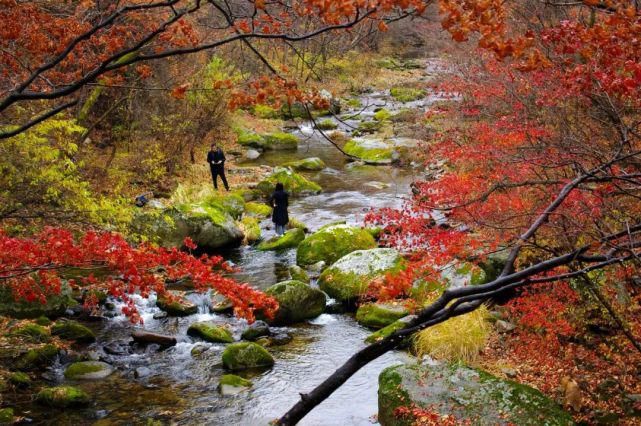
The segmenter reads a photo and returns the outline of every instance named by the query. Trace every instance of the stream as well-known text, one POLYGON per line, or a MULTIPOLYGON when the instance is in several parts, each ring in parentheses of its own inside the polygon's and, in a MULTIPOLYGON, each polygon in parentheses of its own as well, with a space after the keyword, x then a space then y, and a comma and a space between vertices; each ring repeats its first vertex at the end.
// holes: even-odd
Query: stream
MULTIPOLYGON (((274 368, 262 371, 242 372, 238 374, 253 381, 252 389, 232 396, 222 396, 217 389, 219 379, 225 372, 220 361, 224 345, 202 342, 185 335, 189 324, 199 320, 231 325, 237 339, 246 323, 226 315, 210 314, 207 305, 207 295, 191 294, 187 297, 201 306, 199 313, 185 318, 159 318, 154 298, 137 300, 146 330, 178 336, 178 345, 163 351, 153 346, 117 354, 119 347, 127 347, 132 327, 122 315, 98 323, 88 324, 97 332, 98 342, 90 348, 92 356, 112 364, 117 372, 102 380, 82 383, 78 385, 91 394, 95 402, 91 409, 79 410, 31 412, 34 422, 41 424, 92 424, 99 425, 160 424, 265 425, 284 414, 299 398, 299 392, 307 392, 327 377, 356 351, 365 346, 364 339, 372 332, 357 324, 351 314, 324 314, 311 321, 293 326, 271 329, 291 335, 292 341, 284 345, 268 347, 276 361, 274 368), (205 350, 195 357, 191 352, 195 345, 205 350), (105 351, 104 345, 112 343, 116 350, 105 351)), ((256 160, 243 164, 275 166, 296 159, 319 156, 328 166, 320 172, 303 173, 323 187, 322 194, 290 200, 290 216, 302 221, 313 231, 326 224, 339 221, 360 224, 368 210, 384 207, 400 207, 410 192, 410 183, 421 176, 422 168, 365 165, 345 162, 345 157, 306 122, 301 122, 299 128, 291 131, 303 139, 296 152, 268 152, 256 160)), ((317 407, 302 421, 301 425, 376 425, 378 376, 383 367, 400 363, 408 356, 403 352, 392 352, 367 365, 327 400, 317 407)), ((287 268, 295 263, 296 249, 279 252, 261 252, 249 245, 223 253, 239 270, 234 277, 262 289, 289 278, 287 268)), ((389 92, 375 92, 358 97, 362 104, 371 105, 362 112, 360 119, 370 120, 375 108, 382 105, 391 112, 406 108, 427 109, 432 102, 442 99, 439 94, 431 93, 423 100, 402 104, 390 101, 389 92)), ((57 364, 50 373, 52 380, 64 383, 63 364, 57 364)), ((264 238, 275 234, 268 219, 261 224, 264 238)), ((424 78, 438 67, 438 62, 425 61, 424 78)), ((339 130, 347 130, 359 120, 339 122, 339 130)), ((343 110, 348 115, 362 109, 343 110)))

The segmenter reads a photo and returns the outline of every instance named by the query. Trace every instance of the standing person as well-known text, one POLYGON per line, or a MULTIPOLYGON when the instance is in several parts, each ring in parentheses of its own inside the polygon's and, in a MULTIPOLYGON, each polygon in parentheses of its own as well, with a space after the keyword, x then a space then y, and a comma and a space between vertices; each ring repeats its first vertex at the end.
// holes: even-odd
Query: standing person
POLYGON ((274 222, 277 235, 283 235, 285 232, 285 227, 289 221, 287 207, 288 209, 288 194, 284 189, 283 183, 277 183, 274 191, 269 200, 269 205, 273 208, 272 221, 274 222))
POLYGON ((226 179, 224 170, 225 156, 223 151, 215 142, 211 146, 207 156, 207 161, 210 165, 210 169, 211 171, 214 188, 218 190, 217 181, 217 177, 220 176, 226 190, 229 191, 229 187, 226 179))

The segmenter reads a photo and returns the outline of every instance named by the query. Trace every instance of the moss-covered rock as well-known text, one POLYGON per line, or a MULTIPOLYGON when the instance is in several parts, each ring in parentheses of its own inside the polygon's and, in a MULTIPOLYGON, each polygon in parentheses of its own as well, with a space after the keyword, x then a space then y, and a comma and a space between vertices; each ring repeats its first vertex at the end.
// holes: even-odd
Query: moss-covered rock
POLYGON ((266 241, 262 242, 257 246, 258 250, 264 251, 273 250, 282 250, 297 247, 305 238, 305 231, 299 228, 295 228, 286 231, 282 236, 277 236, 266 241))
POLYGON ((272 208, 266 204, 253 202, 249 202, 245 204, 245 213, 249 216, 261 218, 267 218, 271 216, 272 212, 272 208))
POLYGON ((287 225, 287 229, 293 229, 298 228, 303 230, 308 233, 308 228, 306 224, 297 219, 293 217, 289 217, 289 221, 287 225))
POLYGON ((45 367, 51 364, 59 354, 60 350, 57 346, 50 344, 31 349, 18 358, 15 366, 18 370, 29 371, 45 367))
POLYGON ((328 265, 333 263, 350 252, 374 248, 377 244, 373 237, 365 230, 343 224, 339 224, 323 227, 308 237, 298 246, 297 253, 297 264, 303 266, 315 264, 320 261, 324 261, 328 265))
POLYGON ((392 145, 377 139, 353 138, 344 145, 343 149, 346 153, 359 159, 368 164, 379 165, 391 164, 394 156, 394 149, 392 145))
POLYGON ((232 343, 234 340, 232 334, 226 328, 205 322, 195 322, 190 325, 187 331, 187 334, 194 337, 198 337, 206 341, 214 343, 232 343))
POLYGON ((166 312, 170 315, 180 317, 192 315, 198 312, 198 307, 193 303, 186 299, 178 292, 170 292, 170 295, 159 295, 157 299, 156 304, 160 309, 166 312))
POLYGON ((56 408, 81 407, 87 406, 91 402, 89 395, 81 389, 70 386, 58 386, 56 387, 50 387, 42 389, 36 396, 36 401, 44 405, 56 408))
POLYGON ((242 194, 233 192, 223 195, 215 195, 208 197, 202 201, 202 205, 206 205, 229 214, 233 219, 239 219, 245 210, 245 201, 242 194))
POLYGON ((253 108, 253 114, 257 117, 264 119, 276 119, 280 117, 280 112, 274 108, 268 105, 257 104, 253 108))
POLYGON ((71 340, 80 343, 93 343, 96 339, 95 333, 92 330, 76 321, 70 320, 58 320, 51 328, 51 334, 66 340, 71 340))
POLYGON ((13 422, 14 412, 13 408, 2 408, 4 409, 0 409, 0 424, 12 424, 13 422))
POLYGON ((252 382, 241 377, 236 375, 231 374, 227 374, 222 376, 219 383, 218 388, 219 392, 223 395, 234 395, 253 386, 252 382))
POLYGON ((256 217, 250 216, 244 216, 240 222, 242 230, 245 236, 245 240, 250 244, 260 240, 261 238, 261 230, 260 225, 256 217))
POLYGON ((360 306, 359 307, 356 314, 356 319, 358 323, 364 326, 376 329, 383 328, 408 315, 409 312, 405 306, 399 304, 385 303, 368 303, 360 306))
POLYGON ((361 121, 356 128, 352 133, 355 136, 361 136, 365 134, 372 134, 377 132, 382 129, 385 123, 379 121, 373 120, 375 121, 361 121))
POLYGON ((387 248, 355 251, 343 257, 322 272, 318 281, 320 288, 333 298, 341 302, 350 303, 356 302, 367 290, 371 281, 382 276, 387 273, 401 270, 404 266, 404 260, 396 250, 387 248))
POLYGON ((243 146, 248 147, 254 148, 263 149, 265 143, 262 136, 252 132, 241 131, 238 135, 238 143, 243 146))
POLYGON ((321 192, 322 188, 316 183, 309 180, 288 168, 277 167, 270 176, 258 183, 257 190, 265 196, 271 195, 275 189, 276 183, 282 183, 286 191, 293 196, 316 194, 321 192))
POLYGON ((227 346, 222 355, 222 361, 225 368, 233 371, 254 368, 270 367, 274 365, 274 360, 270 353, 261 346, 255 343, 249 342, 241 342, 239 343, 234 343, 227 346))
POLYGON ((273 322, 276 324, 286 325, 314 318, 323 313, 326 303, 326 297, 323 292, 300 281, 291 280, 278 283, 268 288, 265 293, 273 297, 278 301, 279 307, 273 322))
POLYGON ((369 335, 364 341, 369 344, 374 343, 387 337, 396 331, 401 329, 407 326, 410 322, 417 317, 414 315, 409 315, 400 319, 369 335))
POLYGON ((68 308, 79 304, 73 299, 71 289, 67 283, 63 283, 61 291, 58 295, 52 295, 48 297, 45 304, 16 300, 9 286, 0 286, 0 315, 22 319, 37 318, 41 316, 45 316, 55 318, 63 315, 68 308))
POLYGON ((423 89, 419 89, 407 87, 394 87, 390 89, 390 94, 395 100, 403 103, 408 102, 419 100, 425 97, 426 93, 423 89))
POLYGON ((261 337, 265 336, 269 336, 271 332, 268 324, 264 321, 258 320, 253 323, 246 328, 241 335, 242 339, 250 341, 255 341, 261 337))
POLYGON ((378 419, 382 426, 410 426, 416 419, 410 417, 398 418, 395 412, 399 407, 416 406, 433 410, 442 415, 452 415, 457 421, 468 421, 476 425, 532 425, 563 426, 574 424, 571 416, 539 391, 527 386, 512 381, 500 379, 485 372, 460 365, 400 365, 385 369, 379 376, 379 406, 378 419))
POLYGON ((311 157, 303 159, 289 162, 282 165, 285 167, 289 167, 295 170, 300 171, 318 171, 322 170, 326 168, 326 164, 320 158, 316 157, 311 157))
POLYGON ((275 132, 263 136, 264 142, 263 149, 268 150, 295 150, 298 148, 298 144, 299 140, 296 136, 289 133, 281 132, 275 132))
POLYGON ((215 313, 227 313, 233 311, 233 305, 231 301, 223 295, 218 293, 214 293, 211 297, 210 302, 210 312, 215 313))
POLYGON ((337 128, 339 126, 333 120, 329 119, 325 119, 321 121, 316 123, 316 127, 321 130, 333 130, 337 128))
POLYGON ((375 112, 373 118, 377 121, 383 121, 388 120, 392 117, 392 113, 390 113, 387 109, 381 108, 381 109, 375 112))
POLYGON ((291 265, 288 269, 289 272, 292 280, 300 281, 305 283, 309 283, 310 279, 310 278, 306 271, 299 266, 297 265, 291 265))
POLYGON ((9 375, 8 380, 12 385, 18 388, 25 388, 29 387, 32 383, 31 379, 27 373, 21 372, 14 372, 9 375))
POLYGON ((487 278, 484 270, 476 265, 467 262, 463 262, 450 265, 441 272, 441 276, 447 287, 454 288, 476 285, 485 283, 487 278))
POLYGON ((297 118, 302 119, 307 119, 311 118, 311 113, 310 109, 306 108, 301 102, 295 102, 291 104, 286 104, 281 107, 281 117, 285 119, 293 119, 297 118))
POLYGON ((84 361, 82 362, 76 362, 69 365, 65 370, 64 374, 65 378, 72 380, 96 380, 106 378, 113 372, 113 368, 108 364, 98 361, 84 361))
POLYGON ((26 324, 10 331, 9 336, 14 337, 19 337, 31 342, 37 343, 46 342, 50 341, 50 334, 49 330, 42 326, 35 324, 26 324))

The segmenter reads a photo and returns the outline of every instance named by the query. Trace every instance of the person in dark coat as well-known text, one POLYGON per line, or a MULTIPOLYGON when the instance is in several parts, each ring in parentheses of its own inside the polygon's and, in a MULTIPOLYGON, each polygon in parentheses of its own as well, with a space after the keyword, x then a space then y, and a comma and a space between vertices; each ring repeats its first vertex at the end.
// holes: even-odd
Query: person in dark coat
POLYGON ((226 179, 224 170, 225 156, 223 150, 215 143, 211 145, 211 146, 207 156, 207 161, 210 165, 210 169, 211 171, 214 188, 218 190, 217 181, 217 177, 220 176, 226 190, 229 191, 229 186, 226 179))
POLYGON ((283 235, 285 232, 285 227, 289 221, 287 207, 288 209, 288 194, 284 189, 283 184, 279 182, 269 200, 269 204, 273 209, 272 220, 275 225, 277 235, 283 235))

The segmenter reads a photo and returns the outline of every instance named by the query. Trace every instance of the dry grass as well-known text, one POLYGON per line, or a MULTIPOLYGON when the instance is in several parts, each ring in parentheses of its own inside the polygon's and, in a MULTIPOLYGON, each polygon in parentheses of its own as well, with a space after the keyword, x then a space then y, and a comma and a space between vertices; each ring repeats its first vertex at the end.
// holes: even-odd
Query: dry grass
POLYGON ((456 317, 415 334, 412 344, 413 349, 417 356, 428 355, 435 359, 451 361, 462 361, 468 363, 474 363, 481 349, 485 347, 491 328, 488 322, 489 314, 485 305, 470 313, 456 317))

